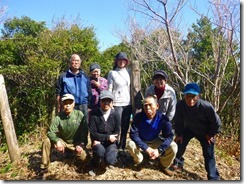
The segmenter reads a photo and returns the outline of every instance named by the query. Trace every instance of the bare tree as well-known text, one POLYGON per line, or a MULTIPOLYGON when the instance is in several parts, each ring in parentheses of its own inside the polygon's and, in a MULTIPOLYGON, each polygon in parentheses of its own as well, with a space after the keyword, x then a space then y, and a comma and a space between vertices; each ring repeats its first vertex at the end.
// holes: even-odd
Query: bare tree
POLYGON ((135 50, 135 54, 139 60, 151 60, 157 58, 162 61, 164 61, 171 71, 174 71, 175 77, 177 78, 184 84, 187 80, 179 64, 179 60, 177 56, 177 49, 178 41, 176 38, 174 26, 174 20, 179 12, 185 4, 185 0, 174 1, 171 5, 172 8, 170 14, 168 11, 168 0, 159 0, 155 1, 149 0, 132 0, 135 6, 131 4, 130 9, 134 11, 142 14, 151 19, 150 23, 147 25, 146 29, 137 29, 136 24, 132 22, 132 40, 131 45, 135 50), (147 52, 141 47, 138 48, 139 45, 146 46, 142 41, 147 42, 146 47, 147 52), (155 33, 155 36, 149 36, 155 33), (145 54, 148 56, 145 58, 145 54))
POLYGON ((213 13, 213 17, 212 22, 219 28, 219 32, 223 35, 224 40, 217 36, 216 36, 212 46, 214 53, 214 57, 216 64, 216 71, 213 79, 215 88, 214 86, 215 106, 221 112, 224 108, 228 101, 238 89, 237 94, 240 94, 240 88, 237 88, 238 85, 240 85, 240 45, 239 47, 240 39, 240 2, 232 0, 231 1, 225 0, 212 0, 211 5, 213 13), (232 63, 235 67, 231 81, 225 81, 224 75, 226 75, 226 69, 228 64, 232 63), (225 82, 229 83, 228 88, 225 89, 225 93, 227 97, 224 102, 220 104, 220 98, 222 86, 225 82), (221 49, 225 52, 220 52, 221 49))
MULTIPOLYGON (((150 71, 164 65, 170 73, 175 79, 175 85, 174 86, 178 92, 186 83, 197 79, 197 83, 202 81, 207 84, 209 92, 207 97, 214 105, 216 110, 223 110, 229 99, 237 89, 237 87, 240 82, 240 63, 239 65, 240 51, 236 47, 236 43, 238 43, 240 27, 240 7, 238 8, 239 2, 232 0, 233 1, 222 0, 215 0, 209 1, 209 7, 206 14, 202 14, 193 9, 198 14, 200 18, 207 15, 219 32, 212 32, 212 40, 213 62, 215 66, 214 71, 210 71, 207 65, 204 71, 200 70, 193 65, 193 59, 191 53, 192 49, 191 44, 191 40, 187 40, 188 43, 184 44, 182 35, 175 25, 180 15, 180 11, 185 7, 188 1, 184 0, 166 1, 168 0, 131 0, 129 6, 132 11, 141 15, 144 16, 146 24, 140 25, 135 17, 131 19, 129 27, 131 38, 126 40, 137 60, 140 60, 141 65, 145 66, 146 63, 150 63, 148 71, 150 71), (225 75, 227 67, 230 62, 234 62, 236 70, 231 81, 226 81, 225 75), (226 90, 222 88, 228 88, 229 97, 220 105, 221 90, 226 90), (222 84, 227 82, 230 85, 228 86, 222 84), (196 77, 193 77, 193 73, 196 77)), ((142 66, 143 73, 142 77, 147 77, 148 75, 142 66)), ((200 66, 202 61, 198 61, 200 66)), ((191 10, 189 6, 189 11, 191 10)))
POLYGON ((6 15, 6 13, 8 6, 2 3, 4 2, 0 0, 0 22, 1 24, 4 20, 6 15))

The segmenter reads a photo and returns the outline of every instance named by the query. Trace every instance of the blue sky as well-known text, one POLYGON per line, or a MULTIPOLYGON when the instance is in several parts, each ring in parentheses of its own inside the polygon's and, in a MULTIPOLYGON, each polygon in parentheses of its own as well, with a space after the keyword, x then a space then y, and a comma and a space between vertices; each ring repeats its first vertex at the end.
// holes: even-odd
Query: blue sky
MULTIPOLYGON (((6 4, 8 8, 5 17, 10 18, 16 17, 21 18, 21 16, 27 16, 36 21, 45 21, 47 26, 50 27, 52 24, 52 19, 56 20, 60 19, 64 16, 69 21, 75 20, 78 16, 81 20, 82 27, 87 27, 94 26, 97 38, 99 42, 99 46, 101 51, 105 50, 107 48, 120 43, 120 39, 116 34, 116 30, 126 31, 126 26, 125 21, 128 15, 128 8, 125 2, 129 2, 131 0, 0 0, 0 5, 6 4)), ((193 22, 196 23, 197 18, 190 9, 184 10, 184 15, 183 19, 189 27, 190 27, 193 22)), ((200 10, 204 10, 204 6, 209 0, 190 0, 194 4, 196 1, 196 4, 200 10)), ((0 28, 2 28, 1 24, 0 28)))
POLYGON ((120 43, 120 39, 115 35, 115 29, 123 27, 124 23, 123 16, 125 8, 124 7, 123 1, 119 0, 37 0, 4 0, 4 4, 8 5, 7 11, 5 17, 9 18, 13 18, 15 16, 19 18, 22 16, 27 16, 36 21, 46 21, 46 25, 50 27, 53 19, 61 19, 64 15, 66 20, 75 20, 78 16, 80 17, 82 26, 85 27, 94 26, 97 37, 99 41, 101 50, 105 49, 112 45, 120 43))

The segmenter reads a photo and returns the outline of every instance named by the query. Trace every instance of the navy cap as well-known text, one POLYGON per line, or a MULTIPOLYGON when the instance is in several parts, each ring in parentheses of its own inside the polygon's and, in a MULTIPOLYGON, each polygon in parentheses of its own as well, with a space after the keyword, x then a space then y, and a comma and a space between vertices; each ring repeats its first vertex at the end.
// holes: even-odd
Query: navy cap
POLYGON ((101 100, 107 98, 111 99, 112 101, 113 99, 113 95, 109 90, 105 90, 100 93, 100 98, 101 100))
POLYGON ((154 73, 152 80, 153 78, 153 80, 158 76, 160 75, 161 76, 166 80, 168 79, 168 75, 162 70, 156 70, 154 73))
POLYGON ((198 84, 194 83, 188 83, 185 87, 183 93, 185 94, 189 94, 198 95, 200 92, 200 88, 198 84))

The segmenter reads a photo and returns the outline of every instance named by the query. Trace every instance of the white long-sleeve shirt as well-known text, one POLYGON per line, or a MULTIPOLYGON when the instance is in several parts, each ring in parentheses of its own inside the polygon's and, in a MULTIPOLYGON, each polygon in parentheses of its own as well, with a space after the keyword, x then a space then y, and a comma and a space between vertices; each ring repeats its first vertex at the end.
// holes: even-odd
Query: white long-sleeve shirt
POLYGON ((131 104, 130 87, 130 76, 126 68, 121 68, 123 69, 117 68, 115 70, 111 70, 108 74, 107 81, 108 79, 108 90, 109 90, 113 93, 114 97, 113 105, 116 106, 126 106, 131 104))

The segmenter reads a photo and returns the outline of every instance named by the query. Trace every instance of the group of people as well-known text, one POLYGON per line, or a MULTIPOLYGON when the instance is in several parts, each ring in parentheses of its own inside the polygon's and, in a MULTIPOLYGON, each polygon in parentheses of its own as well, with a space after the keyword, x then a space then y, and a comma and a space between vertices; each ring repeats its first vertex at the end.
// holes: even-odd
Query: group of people
POLYGON ((168 79, 168 75, 162 70, 156 70, 153 75, 152 80, 153 84, 146 89, 145 96, 142 103, 142 111, 135 114, 132 122, 130 125, 130 117, 132 113, 132 108, 130 86, 130 72, 127 68, 129 61, 125 52, 119 52, 115 57, 113 69, 108 74, 107 79, 100 76, 102 70, 97 62, 90 65, 90 76, 87 76, 81 68, 81 60, 78 54, 72 54, 69 64, 69 69, 60 75, 57 81, 56 87, 57 109, 58 114, 52 121, 47 133, 47 137, 42 144, 42 160, 41 169, 47 169, 50 163, 51 151, 53 147, 59 151, 64 153, 69 150, 74 152, 77 158, 93 168, 97 167, 102 163, 108 166, 114 166, 118 160, 118 151, 127 151, 134 161, 135 166, 140 167, 146 154, 150 160, 159 160, 161 171, 168 176, 172 176, 176 170, 182 170, 184 163, 184 153, 189 142, 192 138, 196 138, 201 144, 207 173, 208 180, 219 180, 220 178, 216 165, 214 150, 215 139, 215 135, 220 132, 221 122, 219 117, 210 103, 200 98, 200 86, 196 83, 189 83, 184 86, 184 99, 177 101, 174 89, 167 83, 168 79), (87 147, 88 141, 88 137, 90 137, 92 153, 91 159, 87 147), (129 140, 126 139, 129 132, 129 140))

